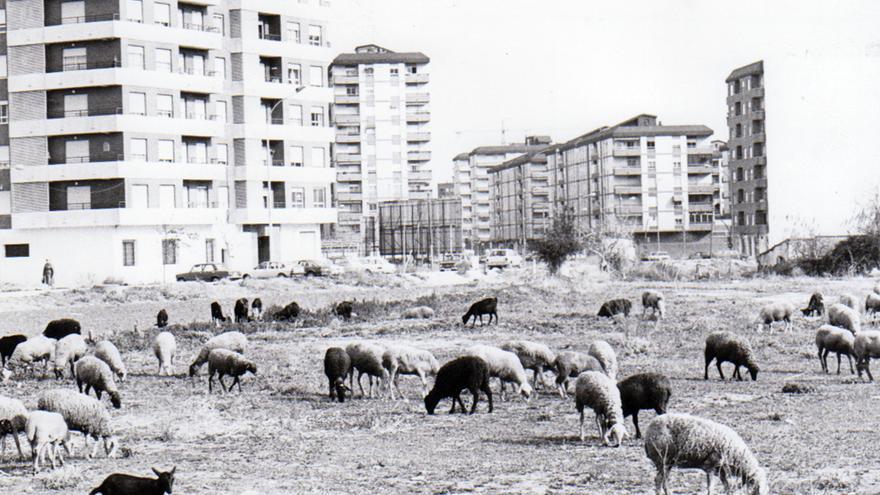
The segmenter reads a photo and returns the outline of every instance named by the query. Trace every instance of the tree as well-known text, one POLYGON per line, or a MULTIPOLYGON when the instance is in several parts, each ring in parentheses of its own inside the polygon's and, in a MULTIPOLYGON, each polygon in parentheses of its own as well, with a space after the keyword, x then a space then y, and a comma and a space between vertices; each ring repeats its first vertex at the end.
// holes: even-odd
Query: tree
POLYGON ((615 216, 606 216, 599 227, 584 231, 582 235, 582 245, 585 250, 599 257, 602 268, 622 273, 633 255, 633 226, 615 216))
POLYGON ((572 215, 569 211, 563 211, 554 218, 551 227, 546 233, 544 238, 536 240, 533 244, 533 248, 539 258, 547 264, 551 274, 556 274, 568 257, 582 250, 582 243, 572 215))
POLYGON ((856 226, 861 233, 867 236, 880 239, 880 190, 878 190, 859 210, 854 219, 856 226))

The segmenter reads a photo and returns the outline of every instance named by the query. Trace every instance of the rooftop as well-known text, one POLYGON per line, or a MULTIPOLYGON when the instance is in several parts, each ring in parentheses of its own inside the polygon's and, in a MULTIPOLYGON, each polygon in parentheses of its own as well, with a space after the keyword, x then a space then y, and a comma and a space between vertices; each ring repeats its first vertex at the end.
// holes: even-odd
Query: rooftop
POLYGON ((527 163, 547 164, 547 154, 553 152, 559 145, 551 145, 549 146, 545 146, 538 150, 520 156, 507 161, 503 163, 489 168, 487 172, 493 173, 521 165, 527 163))
POLYGON ((420 52, 404 52, 398 53, 373 44, 357 46, 354 53, 344 53, 339 55, 333 60, 332 65, 349 66, 354 66, 364 64, 391 63, 422 64, 427 64, 430 60, 427 56, 420 52))
POLYGON ((591 131, 559 145, 557 149, 566 150, 614 137, 669 136, 684 136, 707 137, 713 134, 713 130, 703 125, 676 125, 666 126, 659 123, 654 115, 642 114, 610 127, 604 126, 591 131))
POLYGON ((763 60, 761 60, 750 64, 736 69, 732 71, 728 77, 726 78, 725 82, 729 82, 749 75, 762 74, 764 73, 763 66, 763 60))

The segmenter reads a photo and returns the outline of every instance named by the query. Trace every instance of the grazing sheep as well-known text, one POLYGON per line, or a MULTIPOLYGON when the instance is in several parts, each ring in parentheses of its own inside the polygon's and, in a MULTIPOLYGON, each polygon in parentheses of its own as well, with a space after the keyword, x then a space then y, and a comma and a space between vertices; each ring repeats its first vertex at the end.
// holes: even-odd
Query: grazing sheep
POLYGON ((388 373, 388 379, 390 395, 393 401, 395 387, 402 398, 404 397, 398 386, 397 379, 399 374, 416 375, 421 379, 423 387, 422 398, 428 393, 427 377, 436 375, 439 369, 439 363, 431 352, 406 345, 392 345, 382 354, 382 366, 388 373))
POLYGON ((489 297, 481 300, 471 305, 466 314, 462 316, 463 325, 467 325, 469 319, 473 316, 473 325, 474 327, 478 316, 482 327, 483 324, 483 315, 489 314, 489 320, 488 325, 491 325, 494 316, 496 325, 498 324, 497 307, 497 297, 489 297))
POLYGON ((709 493, 712 492, 713 474, 719 476, 729 494, 729 482, 731 478, 738 478, 751 495, 763 495, 769 492, 765 471, 760 466, 748 446, 736 432, 727 426, 705 419, 685 414, 670 413, 661 416, 652 421, 646 432, 645 449, 647 456, 655 465, 657 472, 655 479, 655 490, 658 495, 662 492, 669 493, 667 483, 671 469, 675 467, 687 469, 701 469, 706 473, 709 493))
POLYGON ((841 303, 835 303, 829 307, 827 311, 829 320, 829 324, 837 327, 844 328, 856 334, 861 330, 861 317, 857 311, 841 303))
POLYGON ((166 493, 171 494, 174 480, 174 474, 177 467, 173 467, 169 472, 161 472, 154 468, 151 470, 157 475, 156 479, 140 477, 126 474, 115 473, 108 476, 104 480, 101 485, 92 490, 88 495, 95 495, 99 494, 106 495, 163 495, 166 493))
POLYGON ((844 305, 856 311, 859 311, 861 304, 859 298, 851 294, 845 294, 839 297, 839 303, 844 305))
POLYGON ((75 375, 78 388, 80 392, 88 395, 89 391, 93 388, 98 399, 100 400, 102 392, 106 391, 110 397, 111 402, 114 408, 121 409, 121 398, 115 381, 113 372, 105 362, 93 356, 86 356, 75 362, 75 375))
POLYGON ((871 315, 876 316, 880 311, 880 294, 874 293, 872 292, 867 295, 865 302, 865 311, 866 317, 871 315))
POLYGON ((649 308, 653 317, 659 313, 659 318, 663 318, 665 316, 666 308, 664 296, 659 291, 653 290, 648 290, 642 293, 642 301, 643 311, 642 318, 644 319, 649 308))
POLYGON ((770 331, 774 322, 784 322, 784 330, 787 331, 792 329, 791 317, 794 312, 794 308, 789 302, 774 302, 763 306, 759 313, 758 320, 758 326, 757 331, 759 332, 763 329, 763 325, 767 325, 767 330, 770 331))
POLYGON ((345 320, 351 319, 353 307, 353 303, 350 301, 343 301, 334 306, 334 314, 341 317, 345 320))
POLYGON ((501 385, 501 397, 503 402, 505 394, 505 383, 514 383, 514 392, 520 394, 527 399, 530 399, 533 391, 531 386, 528 381, 525 371, 517 355, 511 352, 505 351, 497 347, 485 345, 474 345, 467 350, 465 355, 470 355, 480 357, 488 364, 490 377, 495 377, 499 378, 501 385))
POLYGON ((625 317, 628 317, 631 311, 632 306, 632 302, 627 299, 620 298, 607 301, 603 303, 597 315, 601 317, 611 318, 621 314, 625 317))
POLYGON ((113 457, 117 449, 117 440, 113 433, 109 411, 101 402, 89 396, 83 395, 67 389, 56 389, 42 392, 38 399, 38 409, 58 413, 62 415, 69 429, 83 433, 85 442, 85 447, 88 448, 88 438, 92 437, 95 441, 88 457, 91 458, 95 456, 100 442, 103 441, 104 449, 108 457, 113 457))
POLYGON ((26 433, 26 424, 28 416, 28 412, 24 405, 20 400, 4 396, 0 396, 0 443, 2 443, 2 450, 0 450, 0 455, 5 455, 6 445, 6 435, 12 435, 15 444, 21 458, 25 458, 19 439, 19 433, 26 433))
POLYGON ((754 382, 760 369, 755 362, 751 348, 748 341, 741 339, 736 335, 730 332, 716 332, 709 335, 706 339, 705 352, 704 350, 705 362, 704 379, 708 381, 708 368, 711 361, 715 358, 718 371, 722 381, 724 377, 721 366, 722 362, 731 362, 736 367, 731 379, 736 378, 741 381, 740 366, 746 366, 754 382))
POLYGON ((211 350, 218 348, 222 348, 244 354, 248 344, 246 336, 240 332, 234 331, 224 333, 216 336, 208 340, 202 347, 198 355, 189 368, 189 376, 192 377, 197 373, 199 368, 208 361, 208 356, 211 350))
POLYGON ((62 415, 54 412, 36 410, 29 413, 26 425, 27 437, 31 445, 35 474, 39 469, 39 463, 44 460, 47 450, 53 469, 57 467, 54 459, 58 456, 60 464, 64 465, 63 457, 57 448, 60 443, 71 456, 70 436, 68 428, 62 415))
POLYGON ((539 376, 543 385, 543 371, 555 370, 555 365, 556 355, 547 345, 530 341, 522 340, 516 340, 507 342, 501 345, 501 349, 513 353, 517 355, 524 369, 532 370, 534 374, 533 379, 533 389, 537 389, 539 376))
POLYGON ((555 366, 557 374, 556 383, 560 395, 563 399, 567 397, 567 389, 570 378, 578 376, 581 372, 590 371, 606 372, 600 362, 594 357, 590 355, 571 351, 563 351, 558 353, 555 362, 555 366))
POLYGON ((343 349, 339 347, 331 347, 325 352, 324 363, 324 371, 329 383, 329 396, 331 400, 335 398, 341 403, 345 401, 345 395, 346 391, 352 391, 344 383, 345 379, 351 371, 351 360, 347 352, 343 349))
POLYGON ((601 372, 593 371, 586 371, 579 375, 576 382, 576 407, 580 415, 580 440, 585 441, 584 421, 585 417, 584 410, 585 406, 589 406, 596 414, 596 423, 598 427, 600 436, 606 445, 612 445, 609 439, 614 439, 614 446, 619 447, 627 433, 624 424, 624 418, 621 403, 621 397, 616 382, 601 372))
POLYGON ((853 368, 852 361, 854 338, 853 334, 847 330, 829 325, 823 325, 816 331, 815 340, 821 367, 824 372, 828 373, 827 357, 830 352, 835 352, 837 356, 838 365, 836 374, 840 374, 841 354, 846 355, 850 365, 851 373, 855 373, 853 368))
MULTIPOLYGON (((81 334, 81 325, 77 320, 66 318, 55 320, 49 322, 44 330, 43 334, 45 337, 58 340, 70 334, 81 334)), ((88 339, 89 341, 91 336, 87 334, 88 339)))
POLYGON ((252 313, 254 319, 258 320, 262 320, 263 310, 263 306, 262 302, 260 298, 255 298, 251 304, 252 313))
POLYGON ((593 356, 601 365, 605 373, 609 378, 616 379, 618 367, 616 355, 612 347, 606 341, 598 340, 592 343, 588 350, 588 355, 593 356))
POLYGON ((429 415, 433 415, 439 401, 445 398, 452 398, 452 407, 448 413, 454 413, 456 401, 460 404, 461 413, 465 413, 466 409, 460 397, 461 392, 466 389, 472 394, 473 398, 470 414, 474 414, 479 400, 479 392, 482 391, 486 395, 489 405, 488 411, 492 413, 493 409, 492 393, 489 384, 489 368, 487 363, 479 357, 471 356, 463 356, 446 363, 439 369, 433 388, 424 398, 425 407, 429 415))
POLYGON ((382 365, 382 357, 386 349, 382 346, 366 342, 353 342, 345 347, 351 361, 350 387, 353 391, 354 370, 358 370, 358 383, 362 398, 365 394, 362 385, 361 378, 364 373, 368 374, 369 386, 369 397, 373 398, 373 377, 377 377, 376 386, 378 392, 381 387, 381 383, 388 379, 388 373, 382 365))
POLYGON ((166 309, 161 309, 157 314, 157 322, 156 326, 159 328, 165 328, 168 324, 168 315, 166 309))
POLYGON ((856 359, 856 369, 860 378, 861 378, 863 370, 867 373, 869 380, 874 381, 869 367, 871 358, 880 358, 880 331, 874 330, 866 330, 856 334, 853 343, 853 354, 856 359))
POLYGON ((811 295, 807 308, 800 310, 804 316, 822 316, 825 311, 824 298, 821 292, 817 291, 811 295))
POLYGON ((158 374, 162 375, 163 371, 169 376, 173 375, 173 363, 177 348, 175 336, 169 332, 160 332, 155 338, 153 344, 153 351, 158 361, 158 374))
POLYGON ((221 323, 228 322, 229 318, 225 317, 223 313, 221 305, 217 301, 213 301, 210 306, 212 321, 218 328, 221 323))
POLYGON ((96 345, 95 352, 95 357, 107 363, 111 370, 119 377, 120 381, 125 381, 127 376, 127 372, 120 353, 118 349, 113 343, 108 340, 103 340, 96 345))
POLYGON ((300 309, 299 305, 295 302, 291 302, 279 311, 274 314, 273 318, 278 321, 288 321, 296 319, 300 313, 300 309))
POLYGON ((57 341, 55 349, 54 365, 56 378, 63 378, 64 369, 69 366, 72 378, 74 375, 74 363, 88 352, 88 346, 80 334, 70 334, 57 341))
POLYGON ((25 342, 27 339, 26 335, 17 334, 0 337, 0 359, 2 366, 6 366, 6 361, 11 357, 16 347, 21 343, 25 342))
POLYGON ((215 373, 217 374, 221 387, 224 392, 231 391, 234 386, 238 384, 240 394, 242 390, 239 378, 248 372, 257 375, 257 366, 253 361, 246 359, 243 355, 236 352, 220 348, 212 350, 209 354, 208 360, 209 374, 209 393, 212 392, 213 381, 215 373), (228 389, 223 381, 223 377, 227 375, 235 377, 228 389))
POLYGON ((618 382, 618 388, 620 392, 623 417, 633 416, 633 421, 636 432, 636 439, 641 438, 641 434, 638 421, 639 411, 653 409, 658 416, 666 413, 668 402, 672 394, 670 380, 664 375, 657 373, 638 373, 618 382))
POLYGON ((402 315, 402 319, 430 319, 434 317, 434 311, 432 308, 425 306, 417 306, 419 307, 410 308, 404 311, 402 315))
POLYGON ((248 300, 245 298, 241 298, 236 300, 234 306, 234 319, 235 323, 243 323, 249 321, 248 308, 248 300))
POLYGON ((33 336, 18 345, 15 349, 9 361, 15 365, 19 364, 30 368, 33 372, 33 365, 40 361, 44 362, 44 377, 48 369, 49 362, 54 362, 56 342, 56 340, 43 336, 33 336))

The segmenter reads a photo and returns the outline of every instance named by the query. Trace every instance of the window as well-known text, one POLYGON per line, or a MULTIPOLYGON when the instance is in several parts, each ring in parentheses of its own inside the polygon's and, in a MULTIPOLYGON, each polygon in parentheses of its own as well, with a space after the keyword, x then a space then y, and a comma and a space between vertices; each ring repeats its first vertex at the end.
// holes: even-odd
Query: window
POLYGON ((123 254, 123 266, 135 266, 135 240, 122 240, 123 254))
POLYGON ((88 94, 66 94, 64 97, 64 113, 65 117, 69 117, 88 116, 88 94))
POLYGON ((653 149, 655 148, 655 141, 647 141, 647 148, 652 150, 653 149))
POLYGON ((129 95, 129 113, 135 115, 146 115, 146 93, 136 92, 130 92, 129 95))
MULTIPOLYGON (((218 207, 223 209, 228 208, 228 200, 229 188, 226 186, 221 186, 217 188, 218 207)), ((225 257, 222 257, 221 262, 225 262, 225 257)), ((221 250, 222 254, 225 250, 221 250)))
POLYGON ((226 63, 226 59, 222 57, 215 57, 215 72, 217 76, 226 79, 227 75, 226 63))
POLYGON ((207 163, 207 143, 203 141, 191 141, 186 143, 185 147, 187 163, 198 164, 203 164, 207 163))
POLYGON ((673 145, 672 148, 673 154, 680 154, 681 152, 681 146, 679 145, 673 145))
POLYGON ((287 41, 291 41, 297 43, 301 42, 300 28, 300 24, 297 22, 288 21, 286 25, 287 27, 287 41))
POLYGON ((656 170, 656 162, 654 161, 648 161, 648 170, 651 171, 656 170))
POLYGON ((162 117, 173 118, 173 96, 165 94, 157 94, 157 115, 162 117))
POLYGON ((158 140, 158 162, 174 162, 174 140, 158 140))
POLYGON ((130 141, 130 154, 132 160, 147 160, 147 140, 140 138, 132 138, 130 141))
POLYGON ((418 69, 417 66, 412 65, 407 67, 407 72, 410 74, 416 74, 418 73, 418 69))
POLYGON ((5 255, 7 258, 18 257, 29 257, 29 244, 5 244, 5 255))
POLYGON ((91 209, 91 186, 68 186, 66 189, 67 210, 80 210, 91 209))
POLYGON ((317 25, 309 25, 308 31, 309 37, 309 44, 315 46, 322 46, 322 27, 317 25))
POLYGON ((391 67, 390 72, 391 77, 398 77, 399 75, 399 69, 397 68, 392 68, 391 67))
POLYGON ((162 3, 156 2, 154 5, 154 23, 164 26, 170 26, 170 21, 171 17, 170 10, 170 5, 166 3, 162 3))
POLYGON ((290 104, 288 107, 288 118, 289 124, 300 126, 302 126, 303 122, 302 113, 302 106, 295 104, 290 104))
MULTIPOLYGON (((62 51, 62 70, 64 71, 83 70, 87 68, 87 53, 85 47, 77 47, 75 48, 64 48, 62 51)), ((64 5, 69 2, 65 2, 61 4, 64 5)))
POLYGON ((131 187, 131 193, 130 202, 127 202, 126 206, 135 209, 145 209, 149 207, 149 187, 145 184, 133 184, 131 187))
POLYGON ((127 50, 128 56, 128 65, 130 68, 145 69, 144 46, 129 45, 127 50))
POLYGON ((0 101, 0 124, 8 124, 8 101, 0 101))
POLYGON ((205 239, 206 254, 205 261, 207 263, 213 263, 215 260, 215 243, 214 239, 205 239))
POLYGON ((323 86, 323 68, 320 66, 310 66, 310 79, 309 84, 312 86, 319 87, 323 86))
POLYGON ((7 61, 7 56, 5 55, 0 55, 0 77, 4 78, 8 76, 7 61))
POLYGON ((217 163, 224 165, 228 163, 228 145, 224 143, 216 145, 217 163))
POLYGON ((299 167, 303 167, 303 148, 300 146, 289 146, 289 162, 291 166, 299 167))
POLYGON ((223 14, 214 14, 213 17, 214 21, 214 25, 218 33, 222 35, 226 35, 225 26, 225 18, 223 14))
POLYGON ((160 185, 159 190, 159 206, 162 208, 176 208, 176 189, 175 185, 160 185))
POLYGON ((216 111, 216 120, 219 122, 226 123, 228 120, 228 106, 226 101, 217 101, 215 105, 216 111))
POLYGON ((172 50, 168 49, 161 48, 157 48, 155 51, 156 60, 155 67, 157 71, 164 72, 172 72, 172 50))
POLYGON ((127 19, 132 22, 143 23, 143 4, 142 0, 127 0, 127 19))
POLYGON ((305 208, 304 193, 304 188, 300 187, 292 187, 291 190, 291 208, 305 208))
POLYGON ((325 207, 326 203, 325 198, 326 200, 326 192, 325 188, 314 188, 313 191, 313 207, 321 208, 325 207))
POLYGON ((316 127, 324 127, 324 116, 323 107, 311 107, 311 126, 316 127))
POLYGON ((163 264, 168 265, 173 265, 177 263, 177 239, 163 239, 162 242, 163 264))
POLYGON ((82 140, 69 140, 65 142, 65 163, 86 163, 90 161, 89 144, 89 140, 84 139, 82 140))
POLYGON ((673 169, 675 173, 679 173, 680 175, 682 168, 681 163, 680 161, 676 161, 674 162, 673 163, 673 169))
POLYGON ((321 147, 313 147, 311 150, 311 158, 310 167, 316 167, 321 168, 325 167, 325 149, 321 147))
POLYGON ((297 86, 302 86, 302 73, 300 64, 288 63, 287 67, 288 75, 287 73, 288 82, 297 86))

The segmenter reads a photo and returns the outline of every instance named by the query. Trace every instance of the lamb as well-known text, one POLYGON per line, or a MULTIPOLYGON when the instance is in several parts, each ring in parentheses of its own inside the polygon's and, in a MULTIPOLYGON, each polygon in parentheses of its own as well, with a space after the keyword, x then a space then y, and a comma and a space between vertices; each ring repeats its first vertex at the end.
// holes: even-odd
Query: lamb
POLYGON ((856 359, 856 369, 860 378, 861 378, 863 370, 867 373, 869 380, 874 381, 869 366, 871 358, 880 358, 880 331, 876 330, 866 330, 856 334, 853 343, 853 354, 856 359))
POLYGON ((100 401, 102 392, 106 391, 110 397, 113 407, 117 409, 121 408, 121 398, 114 377, 113 373, 108 365, 103 361, 93 356, 86 356, 75 362, 75 374, 78 390, 87 395, 92 387, 100 401))
POLYGON ((439 369, 439 363, 431 352, 406 345, 392 345, 382 354, 382 366, 388 373, 388 380, 391 399, 394 400, 394 388, 403 397, 397 382, 398 374, 417 375, 421 381, 423 386, 422 398, 428 393, 427 376, 436 376, 439 369))
POLYGON ((262 320, 262 316, 263 308, 262 302, 260 298, 256 298, 252 301, 251 306, 252 312, 254 319, 258 320, 262 320))
POLYGON ((483 324, 483 315, 489 314, 489 320, 488 325, 491 325, 493 316, 497 327, 498 322, 497 309, 497 297, 489 297, 481 300, 471 305, 466 314, 462 316, 462 323, 466 326, 470 318, 473 317, 473 325, 474 327, 478 316, 482 327, 483 324))
POLYGON ((56 340, 43 336, 34 336, 19 344, 15 349, 10 359, 11 363, 15 364, 19 363, 27 367, 31 367, 38 362, 44 361, 44 377, 50 361, 54 363, 56 340))
POLYGON ((425 397, 424 402, 428 414, 433 415, 440 400, 447 398, 452 398, 452 407, 448 413, 454 413, 456 400, 459 404, 462 413, 467 412, 460 396, 461 392, 466 389, 472 394, 473 398, 470 414, 474 414, 479 400, 479 392, 482 391, 486 395, 489 405, 488 412, 493 412, 492 392, 489 386, 489 368, 487 363, 480 358, 473 356, 463 356, 446 363, 439 369, 433 388, 425 397))
POLYGON ((247 359, 240 353, 220 348, 211 350, 208 357, 209 375, 209 393, 212 393, 214 375, 218 373, 218 379, 224 392, 231 391, 234 386, 238 384, 240 394, 242 391, 240 381, 240 377, 249 372, 255 375, 257 374, 257 365, 252 361, 247 359), (228 389, 223 381, 223 377, 227 375, 235 377, 228 389))
POLYGON ((63 457, 57 448, 61 444, 71 456, 70 436, 68 428, 62 415, 54 412, 36 410, 29 413, 26 425, 27 437, 31 445, 34 464, 34 472, 38 472, 40 462, 44 460, 48 450, 52 468, 56 468, 55 459, 57 455, 62 466, 64 465, 63 457))
POLYGON ((647 456, 655 465, 657 472, 655 479, 655 490, 658 495, 663 491, 668 494, 667 482, 672 468, 701 469, 706 473, 709 492, 712 493, 713 474, 719 476, 725 488, 729 490, 729 478, 734 477, 739 479, 752 495, 763 495, 769 493, 766 474, 747 445, 735 431, 724 425, 705 419, 685 414, 670 413, 656 418, 648 427, 645 440, 645 449, 647 456))
POLYGON ((382 346, 366 342, 354 342, 345 347, 350 359, 352 367, 350 377, 350 387, 353 391, 354 370, 358 370, 358 383, 362 398, 365 394, 361 382, 361 378, 364 373, 368 374, 369 386, 369 397, 373 398, 373 377, 377 377, 377 393, 380 388, 382 381, 388 380, 388 373, 382 365, 382 357, 386 349, 382 346))
POLYGON ((475 345, 466 350, 466 355, 470 355, 480 357, 488 364, 490 377, 498 377, 501 383, 501 394, 502 400, 504 400, 505 388, 505 383, 509 382, 514 384, 514 391, 524 396, 527 400, 531 398, 533 390, 529 383, 523 367, 517 355, 511 352, 505 351, 497 347, 485 345, 475 345))
POLYGON ((619 298, 621 299, 616 299, 610 300, 602 304, 598 313, 599 317, 611 318, 621 314, 625 317, 628 317, 631 311, 632 306, 632 302, 627 299, 619 298))
MULTIPOLYGON (((44 330, 43 334, 45 337, 58 340, 70 334, 81 334, 81 325, 77 320, 66 318, 55 320, 49 322, 44 330)), ((91 335, 87 335, 90 341, 91 335)))
POLYGON ((278 321, 288 321, 296 319, 300 313, 300 309, 299 305, 295 302, 291 302, 279 311, 274 314, 273 318, 278 321))
POLYGON ((213 301, 210 306, 212 321, 218 328, 221 323, 228 322, 229 318, 225 317, 223 313, 221 305, 217 301, 213 301))
POLYGON ((837 327, 844 328, 856 335, 861 329, 861 317, 857 311, 841 303, 837 303, 830 306, 827 311, 829 320, 829 324, 837 327))
POLYGON ((104 361, 117 376, 120 380, 124 382, 127 376, 127 372, 120 353, 118 349, 113 343, 108 340, 103 340, 96 345, 95 352, 95 357, 104 361))
POLYGON ((556 382, 559 393, 562 398, 566 398, 569 379, 573 377, 577 377, 581 372, 590 371, 606 372, 599 361, 594 357, 586 354, 570 351, 564 351, 557 354, 555 365, 557 373, 556 382))
POLYGON ((157 314, 157 321, 156 326, 159 328, 165 328, 168 324, 168 315, 166 309, 161 309, 157 314))
POLYGON ((2 451, 0 451, 0 455, 5 454, 6 446, 6 435, 12 435, 20 457, 24 460, 24 456, 19 439, 19 433, 25 433, 28 412, 24 405, 20 400, 4 396, 0 396, 0 443, 2 443, 2 451))
POLYGON ((27 340, 27 336, 20 334, 14 334, 0 337, 0 364, 5 367, 7 361, 12 355, 16 347, 27 340))
POLYGON ((353 303, 350 301, 343 301, 334 306, 334 314, 341 317, 345 320, 351 319, 353 308, 353 303))
POLYGON ((430 319, 434 317, 434 311, 432 308, 425 306, 420 306, 416 307, 410 308, 403 312, 402 317, 404 319, 430 319))
POLYGON ((234 331, 220 334, 208 340, 201 349, 198 355, 189 368, 189 376, 192 377, 197 373, 199 368, 208 361, 208 356, 211 350, 218 348, 222 348, 244 354, 248 344, 246 336, 240 332, 234 331))
POLYGON ((234 319, 235 323, 241 323, 249 321, 248 310, 248 300, 245 298, 241 298, 235 301, 234 308, 234 319))
POLYGON ((867 295, 865 302, 865 311, 866 317, 870 315, 876 316, 880 311, 880 294, 874 293, 872 292, 867 295))
POLYGON ((784 330, 787 331, 792 329, 791 317, 794 312, 794 308, 789 302, 775 302, 766 305, 760 310, 758 318, 758 326, 757 331, 759 332, 763 329, 763 325, 767 326, 768 331, 772 329, 773 322, 784 322, 784 330))
POLYGON ((824 298, 821 292, 817 291, 811 295, 807 308, 800 310, 804 316, 822 316, 825 311, 824 298))
POLYGON ((173 362, 177 349, 175 336, 169 332, 160 332, 155 338, 153 344, 153 351, 158 361, 158 374, 162 376, 163 372, 169 376, 173 376, 173 362))
POLYGON ((815 340, 821 367, 824 372, 828 373, 827 356, 830 352, 836 352, 838 361, 837 374, 840 374, 841 354, 846 355, 850 365, 851 373, 855 373, 853 368, 852 361, 854 338, 853 334, 847 330, 829 325, 823 325, 816 331, 815 340))
POLYGON ((759 368, 755 362, 751 348, 748 341, 741 339, 733 333, 721 331, 710 334, 706 339, 705 352, 704 350, 705 362, 704 379, 708 381, 708 368, 711 361, 715 358, 718 371, 722 381, 724 377, 721 366, 722 362, 730 362, 734 364, 735 370, 732 378, 736 378, 741 381, 740 366, 745 366, 748 370, 753 381, 757 379, 759 368))
POLYGON ((665 315, 665 300, 663 295, 659 291, 653 290, 648 290, 642 293, 642 301, 643 311, 642 318, 644 319, 649 308, 652 313, 652 317, 659 313, 659 318, 663 318, 665 315))
POLYGON ((174 480, 174 474, 177 467, 173 467, 169 472, 160 472, 155 468, 151 468, 157 477, 156 479, 140 477, 126 474, 115 473, 108 476, 103 480, 102 484, 92 490, 88 495, 95 495, 99 494, 106 495, 163 495, 166 493, 171 494, 174 480))
POLYGON ((598 427, 600 436, 606 445, 612 445, 610 439, 614 440, 614 446, 619 447, 627 433, 625 426, 621 403, 621 397, 616 382, 601 372, 593 371, 586 371, 579 375, 576 382, 576 407, 580 415, 580 440, 585 441, 584 421, 585 417, 584 410, 585 406, 589 406, 596 414, 596 423, 598 427))
POLYGON ((666 413, 668 402, 672 394, 670 380, 664 375, 657 373, 640 373, 631 376, 619 382, 617 386, 620 392, 623 417, 633 416, 633 421, 636 432, 636 439, 641 438, 641 434, 638 421, 638 414, 640 410, 653 409, 658 416, 666 413))
POLYGON ((609 378, 616 379, 618 367, 617 362, 616 355, 612 347, 607 342, 600 340, 598 340, 593 342, 588 350, 588 355, 593 356, 601 365, 605 373, 609 378))
POLYGON ((532 388, 537 389, 539 376, 543 385, 543 372, 547 370, 555 370, 555 365, 556 355, 547 345, 530 341, 522 340, 516 340, 507 342, 501 345, 501 349, 513 353, 517 355, 524 369, 532 370, 534 374, 532 388))
POLYGON ((38 399, 38 409, 58 413, 62 415, 69 429, 83 433, 86 449, 88 445, 88 438, 92 437, 95 441, 88 457, 92 458, 96 455, 99 443, 103 441, 105 453, 111 458, 115 455, 118 443, 111 426, 111 418, 109 412, 100 401, 88 396, 64 389, 56 389, 42 392, 38 399))
POLYGON ((88 347, 85 341, 80 334, 70 334, 57 341, 55 348, 54 366, 56 378, 63 378, 64 369, 69 366, 72 378, 74 375, 74 365, 75 361, 84 356, 88 352, 88 347))
POLYGON ((331 347, 325 352, 324 363, 324 371, 329 383, 329 396, 331 400, 335 398, 341 403, 345 401, 345 395, 346 391, 352 391, 344 383, 345 379, 351 371, 351 360, 347 352, 343 349, 339 347, 331 347))
POLYGON ((851 294, 845 294, 839 297, 839 303, 844 305, 856 311, 858 311, 861 305, 859 299, 855 296, 851 294))

